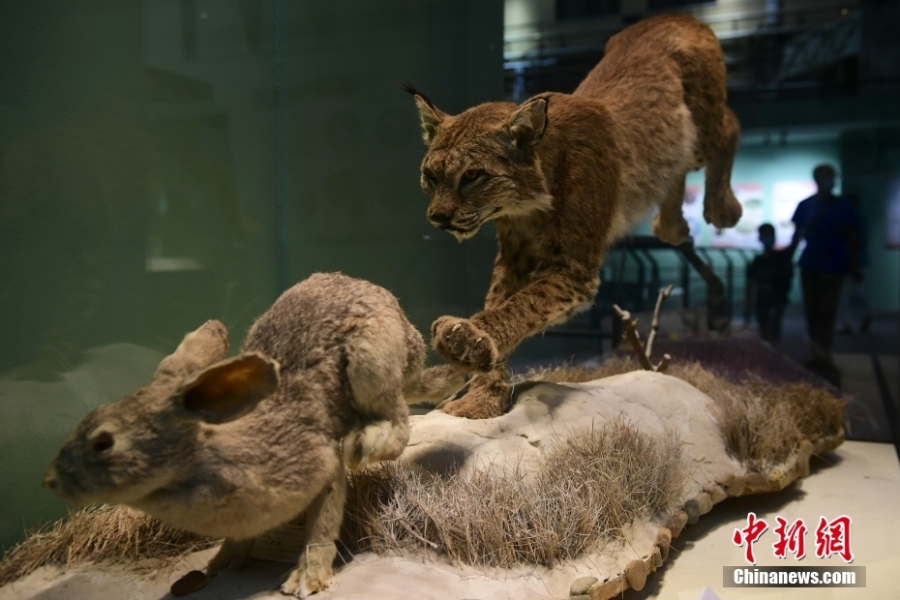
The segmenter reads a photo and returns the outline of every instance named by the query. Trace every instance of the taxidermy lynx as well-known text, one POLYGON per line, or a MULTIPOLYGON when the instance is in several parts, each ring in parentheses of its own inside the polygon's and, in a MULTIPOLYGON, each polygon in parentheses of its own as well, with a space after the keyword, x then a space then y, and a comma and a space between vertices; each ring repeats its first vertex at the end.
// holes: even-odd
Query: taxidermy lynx
POLYGON ((730 175, 739 135, 738 121, 726 104, 726 72, 720 45, 710 29, 691 17, 669 15, 643 20, 609 39, 604 57, 572 94, 541 93, 519 106, 501 102, 481 104, 453 117, 440 111, 425 95, 408 86, 416 101, 428 150, 421 165, 421 185, 430 198, 428 221, 462 240, 472 237, 486 220, 495 220, 499 247, 484 310, 467 319, 443 315, 432 324, 433 345, 448 363, 475 375, 466 394, 445 406, 447 413, 473 418, 495 417, 507 408, 509 375, 503 362, 523 339, 569 318, 573 313, 591 303, 599 285, 599 270, 608 247, 657 204, 660 210, 653 223, 654 234, 666 242, 679 245, 690 232, 681 210, 687 172, 706 166, 704 217, 717 228, 734 227, 742 213, 730 187, 730 175))
POLYGON ((208 564, 209 575, 226 566, 239 567, 252 547, 253 538, 305 514, 305 550, 281 590, 300 598, 328 586, 347 493, 344 468, 359 469, 374 461, 397 458, 409 442, 408 411, 402 392, 419 388, 425 348, 421 335, 408 321, 394 296, 378 285, 337 274, 316 274, 286 291, 251 327, 238 357, 227 358, 228 334, 221 322, 210 321, 186 336, 173 354, 162 360, 151 383, 121 400, 98 407, 77 426, 46 473, 44 484, 66 500, 79 504, 98 503, 125 504, 144 511, 176 527, 207 536, 227 538, 219 552, 208 564))

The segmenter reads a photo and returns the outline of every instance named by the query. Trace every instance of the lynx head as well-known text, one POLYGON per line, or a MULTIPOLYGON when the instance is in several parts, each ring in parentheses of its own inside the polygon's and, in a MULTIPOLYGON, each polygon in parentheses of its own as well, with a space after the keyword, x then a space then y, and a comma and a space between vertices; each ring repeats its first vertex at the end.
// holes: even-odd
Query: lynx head
POLYGON ((433 225, 449 232, 461 241, 474 235, 485 221, 502 217, 516 217, 551 208, 552 200, 538 157, 538 148, 548 123, 547 114, 548 98, 534 98, 519 106, 509 103, 484 103, 455 116, 444 114, 424 94, 406 85, 405 90, 414 95, 421 121, 424 140, 428 148, 421 166, 421 186, 431 199, 426 215, 433 225))

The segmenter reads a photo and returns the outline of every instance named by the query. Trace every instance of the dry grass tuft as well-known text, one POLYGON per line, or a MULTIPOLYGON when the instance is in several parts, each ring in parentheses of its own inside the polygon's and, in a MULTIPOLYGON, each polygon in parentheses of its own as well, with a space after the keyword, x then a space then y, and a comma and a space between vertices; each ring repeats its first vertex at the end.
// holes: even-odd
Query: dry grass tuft
POLYGON ((621 356, 614 356, 597 367, 589 367, 573 365, 567 363, 554 367, 542 367, 530 368, 526 373, 513 376, 513 383, 522 383, 528 381, 539 381, 557 383, 580 383, 615 375, 621 374, 641 369, 640 365, 631 357, 621 356))
POLYGON ((530 478, 515 470, 502 476, 475 471, 464 475, 446 476, 431 475, 413 466, 390 462, 351 476, 343 540, 357 540, 354 551, 394 552, 432 549, 461 563, 506 568, 521 564, 553 566, 618 535, 638 517, 663 514, 672 509, 680 494, 685 475, 680 443, 673 433, 654 439, 619 420, 596 430, 577 433, 547 449, 540 471, 530 478))
POLYGON ((156 559, 171 559, 212 546, 215 541, 171 528, 143 513, 124 506, 92 506, 72 513, 67 518, 57 521, 45 529, 31 532, 24 541, 8 551, 0 564, 0 586, 23 577, 40 567, 50 565, 66 568, 76 564, 93 563, 133 565, 140 562, 148 569, 160 567, 156 559))
MULTIPOLYGON (((838 435, 842 429, 842 402, 826 390, 806 383, 774 384, 749 374, 739 384, 704 368, 697 362, 675 362, 670 364, 666 374, 677 377, 696 387, 714 400, 718 409, 716 416, 727 448, 752 472, 764 472, 783 462, 797 450, 803 440, 813 441, 825 436, 838 435)), ((640 369, 640 365, 630 357, 615 357, 598 367, 590 368, 567 365, 556 368, 536 368, 517 378, 517 382, 538 380, 542 381, 580 383, 640 369)))

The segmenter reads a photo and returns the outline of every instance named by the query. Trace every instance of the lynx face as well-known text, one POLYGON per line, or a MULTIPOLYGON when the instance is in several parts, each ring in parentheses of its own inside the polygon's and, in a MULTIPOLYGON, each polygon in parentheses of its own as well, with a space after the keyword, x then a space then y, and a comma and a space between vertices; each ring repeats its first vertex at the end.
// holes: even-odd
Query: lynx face
POLYGON ((425 216, 433 225, 450 233, 460 241, 472 237, 487 220, 503 217, 524 216, 534 211, 550 209, 553 203, 535 151, 546 125, 546 100, 541 99, 529 102, 520 108, 504 103, 483 104, 456 116, 449 116, 438 110, 420 93, 413 91, 422 121, 424 139, 429 148, 422 163, 420 184, 431 200, 425 216))

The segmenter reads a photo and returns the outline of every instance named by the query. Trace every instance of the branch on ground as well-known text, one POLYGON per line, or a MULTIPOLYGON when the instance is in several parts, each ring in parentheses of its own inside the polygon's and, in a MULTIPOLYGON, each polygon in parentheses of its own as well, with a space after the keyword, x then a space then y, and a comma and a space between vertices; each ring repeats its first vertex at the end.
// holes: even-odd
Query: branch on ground
POLYGON ((643 369, 656 372, 665 372, 671 359, 670 355, 664 354, 662 359, 655 367, 650 360, 653 344, 659 329, 659 316, 663 302, 671 293, 674 286, 670 285, 664 289, 660 289, 651 324, 651 329, 646 342, 642 343, 637 329, 638 319, 632 319, 630 312, 622 309, 617 305, 612 306, 622 320, 624 327, 623 337, 628 340, 638 359, 643 369))

